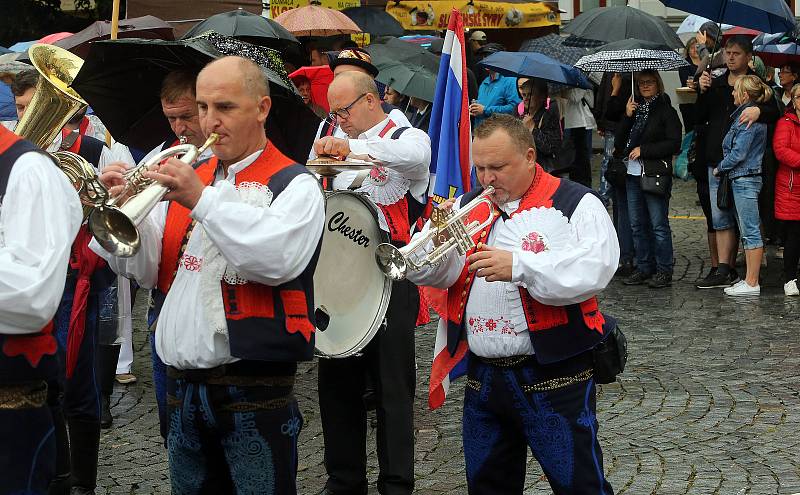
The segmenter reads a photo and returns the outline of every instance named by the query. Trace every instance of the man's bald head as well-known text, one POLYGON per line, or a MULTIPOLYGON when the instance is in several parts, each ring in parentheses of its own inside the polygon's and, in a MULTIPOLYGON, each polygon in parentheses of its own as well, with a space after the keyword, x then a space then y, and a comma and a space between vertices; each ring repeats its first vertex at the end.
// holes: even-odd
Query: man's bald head
POLYGON ((242 87, 257 100, 265 96, 270 96, 268 83, 264 74, 256 63, 249 59, 237 56, 226 56, 213 61, 206 65, 198 76, 198 83, 202 77, 211 78, 223 78, 237 79, 242 82, 242 87))
POLYGON ((347 71, 336 75, 328 90, 338 91, 344 88, 352 88, 353 92, 357 94, 373 94, 379 97, 379 92, 374 79, 369 75, 363 72, 355 71, 347 71))

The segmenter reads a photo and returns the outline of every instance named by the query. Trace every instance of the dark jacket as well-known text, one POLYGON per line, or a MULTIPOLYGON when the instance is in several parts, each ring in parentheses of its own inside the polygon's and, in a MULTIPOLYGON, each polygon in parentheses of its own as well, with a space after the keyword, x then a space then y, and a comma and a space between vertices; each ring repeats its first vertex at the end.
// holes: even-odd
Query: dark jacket
MULTIPOLYGON (((733 87, 728 84, 728 69, 721 75, 712 79, 711 87, 704 93, 699 94, 695 108, 695 120, 698 128, 697 155, 696 162, 712 167, 722 161, 722 142, 732 122, 731 116, 736 109, 732 95, 733 87)), ((773 101, 757 105, 761 112, 758 122, 772 126, 780 116, 778 105, 773 101)), ((749 70, 748 75, 756 75, 753 71, 749 70)))
POLYGON ((560 112, 556 101, 549 98, 549 108, 547 104, 541 106, 533 116, 535 127, 532 131, 537 156, 544 155, 554 156, 560 149, 563 137, 561 126, 560 112))
POLYGON ((614 132, 618 122, 624 114, 624 109, 631 92, 631 80, 630 75, 626 76, 622 75, 622 87, 618 96, 611 96, 612 86, 611 82, 614 73, 605 73, 595 93, 595 104, 592 110, 596 121, 598 130, 614 132))
MULTIPOLYGON (((655 159, 664 160, 671 164, 672 157, 680 151, 682 135, 682 127, 677 113, 671 104, 670 98, 665 94, 661 94, 651 105, 649 116, 642 133, 639 146, 641 159, 655 159)), ((625 115, 619 123, 615 136, 615 156, 620 157, 626 156, 630 153, 627 144, 635 118, 625 115)))

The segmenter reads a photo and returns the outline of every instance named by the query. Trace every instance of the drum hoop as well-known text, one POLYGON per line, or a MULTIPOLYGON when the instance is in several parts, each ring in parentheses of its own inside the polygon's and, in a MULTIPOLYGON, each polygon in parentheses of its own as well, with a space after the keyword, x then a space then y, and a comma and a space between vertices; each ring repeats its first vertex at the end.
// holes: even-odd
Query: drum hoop
MULTIPOLYGON (((384 283, 381 298, 381 303, 375 316, 369 326, 369 329, 362 339, 354 346, 350 350, 336 354, 327 354, 315 349, 317 356, 323 358, 342 359, 358 354, 368 345, 380 329, 385 318, 391 296, 393 283, 388 277, 384 277, 384 283)), ((367 194, 348 190, 336 190, 338 191, 326 192, 325 197, 326 202, 325 209, 327 213, 327 200, 331 197, 338 195, 342 195, 351 196, 358 200, 368 208, 372 215, 380 233, 381 242, 390 242, 391 239, 389 233, 380 228, 379 213, 377 206, 370 200, 367 194)))

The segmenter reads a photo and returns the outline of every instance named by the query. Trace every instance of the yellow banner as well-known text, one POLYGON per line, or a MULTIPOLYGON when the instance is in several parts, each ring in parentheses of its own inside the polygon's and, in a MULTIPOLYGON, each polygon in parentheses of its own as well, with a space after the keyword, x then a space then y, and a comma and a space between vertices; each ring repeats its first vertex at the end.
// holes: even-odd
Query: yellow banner
MULTIPOLYGON (((295 8, 309 5, 309 0, 270 0, 270 12, 273 19, 282 13, 295 8)), ((351 7, 357 7, 361 5, 360 0, 319 0, 321 5, 321 6, 337 10, 340 10, 351 7)))
POLYGON ((386 11, 401 23, 405 30, 434 30, 447 29, 451 11, 454 7, 462 13, 465 29, 527 28, 560 25, 560 14, 542 3, 512 3, 476 0, 468 4, 461 0, 404 1, 387 3, 386 11))

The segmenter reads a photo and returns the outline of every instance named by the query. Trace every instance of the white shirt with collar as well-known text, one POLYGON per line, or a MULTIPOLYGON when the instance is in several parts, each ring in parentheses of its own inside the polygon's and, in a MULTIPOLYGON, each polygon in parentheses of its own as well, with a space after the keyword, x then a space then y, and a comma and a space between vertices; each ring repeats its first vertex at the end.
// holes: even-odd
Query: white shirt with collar
POLYGON ((46 157, 30 151, 20 156, 11 171, 5 195, 0 198, 0 334, 24 334, 38 332, 52 319, 60 302, 65 283, 71 247, 82 221, 83 214, 78 195, 64 174, 46 157))
MULTIPOLYGON (((236 361, 231 355, 227 335, 212 328, 215 315, 210 316, 205 306, 221 307, 221 300, 208 304, 203 288, 204 238, 213 243, 226 262, 228 268, 247 280, 273 286, 280 285, 299 276, 311 260, 322 233, 325 216, 323 196, 315 177, 305 174, 295 177, 269 206, 258 207, 244 202, 234 184, 236 175, 256 160, 263 151, 259 150, 228 168, 227 176, 222 177, 220 167, 213 186, 206 187, 190 218, 198 221, 190 236, 173 283, 167 295, 158 320, 156 334, 156 350, 165 363, 180 369, 198 369, 209 368, 236 361)), ((139 226, 142 242, 141 250, 132 258, 114 258, 93 241, 90 247, 108 261, 114 271, 137 281, 144 289, 156 286, 168 203, 162 201, 139 226)))
MULTIPOLYGON (((613 223, 599 199, 591 194, 586 194, 579 202, 568 224, 567 248, 537 252, 513 249, 512 282, 486 282, 484 278, 476 277, 467 302, 464 321, 470 350, 479 356, 492 358, 531 354, 533 350, 519 294, 520 287, 526 289, 532 298, 545 305, 562 306, 583 302, 602 291, 610 281, 618 265, 619 247, 613 223)), ((457 281, 466 262, 466 257, 451 251, 438 265, 409 273, 407 277, 412 283, 448 289, 457 281)), ((495 223, 487 240, 487 245, 493 245, 507 227, 501 217, 495 223)), ((512 201, 501 207, 510 216, 519 206, 519 201, 512 201)), ((554 236, 556 232, 540 232, 545 239, 554 236)), ((430 227, 429 221, 421 233, 415 234, 415 238, 424 234, 430 227)), ((461 197, 453 208, 460 208, 461 197)), ((531 226, 532 229, 541 230, 541 226, 531 226)))

